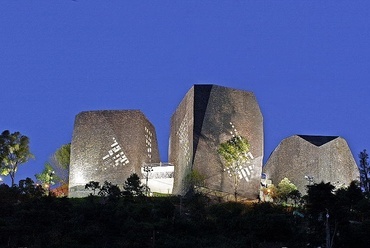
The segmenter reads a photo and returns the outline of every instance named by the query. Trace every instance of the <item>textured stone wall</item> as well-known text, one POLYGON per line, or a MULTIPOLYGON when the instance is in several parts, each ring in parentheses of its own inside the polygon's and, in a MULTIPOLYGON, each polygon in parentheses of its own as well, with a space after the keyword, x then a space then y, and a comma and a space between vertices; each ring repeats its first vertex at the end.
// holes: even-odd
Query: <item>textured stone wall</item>
POLYGON ((173 192, 173 194, 179 195, 184 195, 188 190, 188 186, 185 181, 186 176, 191 172, 193 160, 193 147, 194 111, 194 87, 189 90, 171 118, 171 125, 169 145, 169 162, 175 165, 173 192))
POLYGON ((76 116, 72 141, 71 146, 71 160, 69 180, 69 197, 80 197, 88 194, 84 189, 85 184, 90 181, 97 181, 101 183, 108 181, 122 186, 124 182, 132 173, 137 173, 140 177, 143 163, 156 163, 160 161, 156 134, 154 127, 147 119, 142 112, 135 110, 126 110, 122 111, 94 111, 82 112, 76 116))
POLYGON ((174 164, 175 170, 174 194, 185 194, 188 189, 186 182, 186 176, 192 170, 196 170, 206 178, 205 184, 207 188, 228 193, 233 194, 233 181, 226 171, 221 158, 217 151, 221 143, 226 141, 234 135, 240 135, 248 139, 251 146, 250 149, 253 159, 250 164, 246 164, 240 172, 241 182, 239 187, 238 194, 243 197, 255 199, 259 193, 260 177, 262 170, 263 146, 263 118, 255 97, 253 93, 214 85, 194 85, 188 92, 171 118, 170 152, 169 157, 170 162, 174 164))
POLYGON ((359 173, 356 163, 346 141, 342 138, 337 136, 317 136, 295 135, 283 140, 277 147, 271 155, 266 164, 263 170, 275 186, 285 177, 297 186, 302 195, 306 193, 306 186, 309 182, 304 176, 313 177, 314 183, 320 183, 321 181, 330 182, 334 185, 338 186, 344 184, 348 185, 352 181, 358 179, 359 173))

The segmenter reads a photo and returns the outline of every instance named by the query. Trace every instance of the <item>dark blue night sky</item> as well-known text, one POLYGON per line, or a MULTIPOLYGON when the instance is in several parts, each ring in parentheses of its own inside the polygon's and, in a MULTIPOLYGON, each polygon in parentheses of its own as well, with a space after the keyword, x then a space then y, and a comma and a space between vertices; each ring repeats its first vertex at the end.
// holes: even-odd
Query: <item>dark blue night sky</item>
POLYGON ((193 84, 215 84, 254 92, 260 105, 264 117, 265 133, 265 161, 282 139, 297 134, 341 136, 346 139, 357 161, 357 154, 363 149, 370 148, 370 3, 366 1, 198 1, 176 1, 68 0, 10 1, 0 2, 0 103, 1 109, 0 130, 19 131, 31 138, 31 149, 37 159, 21 166, 15 181, 40 172, 51 154, 60 146, 71 141, 75 114, 87 110, 124 109, 141 109, 156 127, 162 160, 166 162, 170 118, 180 101, 193 84))

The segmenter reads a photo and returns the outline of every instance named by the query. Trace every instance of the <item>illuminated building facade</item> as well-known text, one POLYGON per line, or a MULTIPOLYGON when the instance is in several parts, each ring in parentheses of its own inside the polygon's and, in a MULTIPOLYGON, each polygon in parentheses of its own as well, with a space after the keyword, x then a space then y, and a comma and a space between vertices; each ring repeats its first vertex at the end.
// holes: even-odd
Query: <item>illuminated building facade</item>
POLYGON ((106 181, 122 186, 127 178, 133 173, 135 173, 141 176, 141 169, 144 163, 157 163, 160 161, 155 128, 148 120, 141 111, 135 110, 93 111, 82 112, 76 116, 72 141, 71 146, 71 159, 69 179, 69 197, 82 197, 88 195, 89 192, 85 190, 85 185, 90 181, 96 181, 102 184, 106 181))
POLYGON ((336 187, 340 187, 345 185, 349 185, 351 181, 359 179, 359 171, 355 161, 346 141, 342 138, 338 136, 321 136, 299 135, 295 135, 283 140, 272 153, 263 170, 267 178, 272 180, 273 185, 277 185, 285 177, 289 179, 292 183, 296 185, 299 191, 304 195, 306 192, 306 185, 323 182, 327 183, 329 182, 336 187))
POLYGON ((169 161, 174 165, 175 171, 173 194, 184 195, 193 187, 188 182, 189 176, 195 171, 204 178, 203 186, 210 190, 233 193, 233 181, 218 152, 219 145, 236 135, 240 135, 248 140, 250 145, 249 162, 242 165, 238 171, 240 182, 238 195, 245 198, 256 199, 259 193, 263 154, 263 118, 259 106, 253 93, 215 85, 194 85, 187 93, 171 118, 171 128, 169 150, 169 161))

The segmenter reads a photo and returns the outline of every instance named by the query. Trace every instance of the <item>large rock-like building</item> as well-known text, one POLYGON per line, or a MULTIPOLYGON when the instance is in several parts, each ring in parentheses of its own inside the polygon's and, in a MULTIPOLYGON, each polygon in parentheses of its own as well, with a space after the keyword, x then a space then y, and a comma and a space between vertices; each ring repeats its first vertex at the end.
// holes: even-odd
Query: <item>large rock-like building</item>
POLYGON ((255 199, 259 192, 263 153, 263 118, 259 106, 253 93, 214 85, 194 85, 187 93, 171 118, 171 127, 169 151, 169 160, 175 167, 175 177, 173 189, 174 194, 185 195, 188 191, 190 186, 188 182, 189 175, 195 171, 205 178, 205 188, 213 190, 233 194, 233 181, 224 165, 222 158, 217 152, 219 145, 237 135, 242 136, 248 140, 250 145, 250 163, 242 165, 238 171, 240 180, 238 195, 246 198, 255 199))
POLYGON ((75 119, 73 137, 71 145, 71 159, 69 179, 69 197, 80 197, 85 196, 89 193, 84 189, 86 183, 90 181, 97 181, 102 184, 106 180, 115 184, 122 186, 125 181, 132 173, 137 173, 140 177, 143 164, 148 163, 156 163, 160 162, 156 133, 154 127, 148 120, 141 111, 135 110, 93 111, 82 112, 77 115, 75 119))
POLYGON ((359 172, 355 161, 346 141, 342 138, 338 136, 321 136, 295 135, 283 140, 272 153, 263 170, 267 178, 272 180, 272 184, 276 185, 285 177, 295 184, 302 194, 306 194, 306 186, 313 183, 328 182, 336 186, 349 185, 351 181, 359 179, 359 172))

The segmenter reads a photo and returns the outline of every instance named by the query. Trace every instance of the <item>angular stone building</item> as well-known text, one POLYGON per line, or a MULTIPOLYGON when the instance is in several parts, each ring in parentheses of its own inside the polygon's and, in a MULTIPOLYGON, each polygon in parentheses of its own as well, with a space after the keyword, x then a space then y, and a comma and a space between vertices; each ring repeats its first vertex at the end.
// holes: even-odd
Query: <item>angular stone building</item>
POLYGON ((69 181, 69 197, 83 197, 89 193, 83 187, 90 181, 97 181, 103 184, 105 180, 122 186, 125 181, 132 173, 136 173, 141 177, 141 168, 144 163, 158 163, 160 160, 155 129, 141 111, 135 110, 126 110, 120 111, 92 111, 82 112, 77 115, 75 119, 74 129, 71 147, 71 159, 69 181))
POLYGON ((346 141, 342 138, 338 136, 321 136, 295 135, 283 140, 272 153, 263 170, 267 178, 272 180, 272 183, 276 186, 283 178, 287 177, 290 181, 296 185, 298 189, 302 194, 306 194, 306 185, 323 182, 329 182, 336 186, 349 185, 351 181, 359 179, 359 171, 355 161, 346 141))
POLYGON ((187 93, 171 118, 171 126, 169 150, 169 160, 175 167, 175 174, 173 194, 185 195, 190 187, 188 180, 190 174, 195 171, 204 179, 204 187, 211 190, 233 194, 233 181, 224 165, 222 158, 217 152, 219 145, 237 135, 242 136, 248 140, 250 145, 250 163, 242 165, 238 171, 240 183, 237 195, 256 200, 259 191, 262 168, 263 148, 263 118, 259 106, 253 93, 214 85, 194 85, 187 93))

